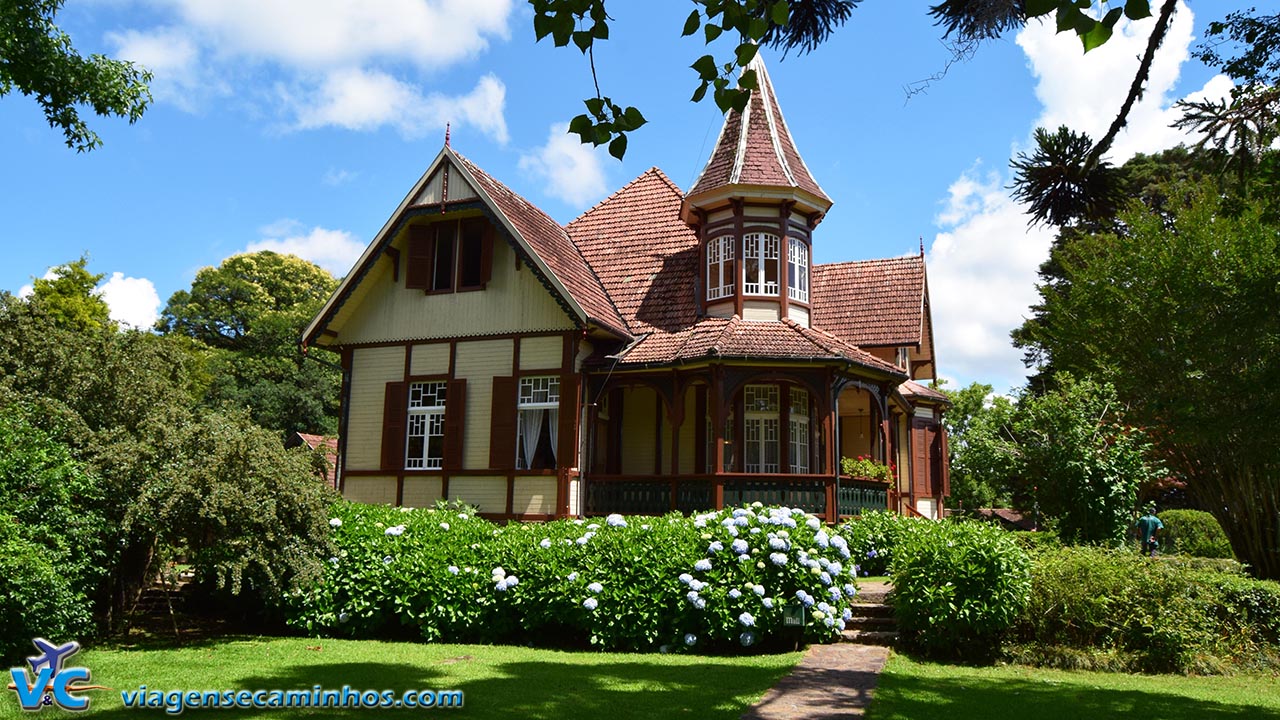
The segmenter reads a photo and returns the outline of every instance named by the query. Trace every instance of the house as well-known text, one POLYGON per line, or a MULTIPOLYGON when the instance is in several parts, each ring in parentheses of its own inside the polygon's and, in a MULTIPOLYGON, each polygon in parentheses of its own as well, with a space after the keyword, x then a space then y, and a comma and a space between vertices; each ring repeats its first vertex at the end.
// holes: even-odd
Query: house
POLYGON ((940 422, 947 398, 923 384, 937 374, 924 256, 812 265, 812 244, 822 242, 821 221, 833 203, 810 173, 792 139, 764 65, 756 59, 759 88, 744 111, 729 113, 705 170, 687 192, 654 167, 564 227, 446 144, 306 330, 302 346, 338 352, 342 365, 341 490, 351 500, 421 507, 442 498, 466 500, 489 517, 532 520, 567 516, 700 510, 759 500, 802 508, 831 520, 876 508, 940 518, 948 491, 946 436, 940 422), (898 473, 893 483, 840 477, 840 457, 860 454, 893 463, 898 473))
POLYGON ((339 442, 338 438, 300 432, 294 432, 286 438, 284 445, 286 449, 305 446, 311 451, 316 461, 316 473, 326 484, 335 489, 340 488, 340 471, 339 442))

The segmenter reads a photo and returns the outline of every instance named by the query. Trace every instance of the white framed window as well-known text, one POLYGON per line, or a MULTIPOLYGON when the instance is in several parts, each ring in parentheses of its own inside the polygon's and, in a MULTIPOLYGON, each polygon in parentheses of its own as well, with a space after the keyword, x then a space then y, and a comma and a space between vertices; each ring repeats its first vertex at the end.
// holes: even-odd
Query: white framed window
POLYGON ((775 385, 747 385, 744 390, 744 450, 745 470, 749 473, 779 473, 779 388, 775 385))
POLYGON ((751 233, 744 236, 744 293, 750 295, 779 295, 779 254, 780 242, 778 237, 767 233, 751 233))
POLYGON ((791 473, 808 473, 810 469, 809 437, 810 433, 809 400, 809 393, 804 389, 792 387, 790 391, 789 424, 789 464, 791 473))
POLYGON ((707 243, 707 300, 715 300, 733 295, 735 291, 734 262, 736 238, 728 235, 714 238, 707 243))
POLYGON ((809 299, 809 247, 801 240, 794 237, 788 237, 788 298, 807 303, 809 299))
POLYGON ((560 381, 558 376, 521 377, 519 387, 517 417, 517 446, 516 469, 552 469, 556 467, 556 453, 559 425, 560 381))
POLYGON ((447 382, 442 381, 412 382, 409 387, 405 468, 410 469, 440 469, 442 465, 447 382))

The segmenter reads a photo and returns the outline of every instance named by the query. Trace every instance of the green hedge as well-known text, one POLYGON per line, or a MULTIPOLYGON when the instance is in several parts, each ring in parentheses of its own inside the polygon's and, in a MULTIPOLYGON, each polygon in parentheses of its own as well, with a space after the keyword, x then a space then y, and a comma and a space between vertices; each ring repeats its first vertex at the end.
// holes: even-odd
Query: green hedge
POLYGON ((1235 558, 1228 539, 1217 520, 1209 513, 1196 510, 1166 510, 1159 515, 1165 529, 1159 535, 1165 552, 1208 558, 1235 558))
POLYGON ((0 513, 0 661, 12 664, 33 653, 32 639, 36 637, 48 638, 58 643, 88 637, 94 630, 89 601, 76 587, 46 546, 22 538, 14 517, 0 513))
POLYGON ((891 597, 904 643, 929 655, 976 660, 994 656, 1007 630, 1019 616, 1027 602, 1030 585, 1030 558, 1007 531, 983 522, 920 522, 907 525, 899 540, 890 569, 895 586, 891 597))
POLYGON ((317 586, 289 597, 285 609, 290 623, 311 633, 363 637, 414 637, 432 641, 522 642, 543 645, 589 644, 606 649, 738 649, 782 637, 783 606, 794 601, 806 607, 804 637, 811 641, 833 640, 848 619, 855 578, 846 540, 798 510, 753 506, 694 516, 628 517, 499 526, 468 513, 445 509, 411 510, 346 503, 336 504, 331 524, 338 551, 327 563, 327 574, 317 586))
POLYGON ((909 518, 896 514, 883 511, 871 511, 846 523, 839 532, 847 539, 854 560, 863 575, 883 575, 887 573, 900 538, 907 527, 915 523, 925 523, 930 522, 919 518, 909 518))
POLYGON ((1013 648, 1016 659, 1041 664, 1125 671, 1214 673, 1234 668, 1275 668, 1280 646, 1280 584, 1220 572, 1197 570, 1182 563, 1148 559, 1128 551, 1081 547, 1069 547, 1041 552, 1034 559, 1031 599, 1014 628, 1019 645, 1013 648))

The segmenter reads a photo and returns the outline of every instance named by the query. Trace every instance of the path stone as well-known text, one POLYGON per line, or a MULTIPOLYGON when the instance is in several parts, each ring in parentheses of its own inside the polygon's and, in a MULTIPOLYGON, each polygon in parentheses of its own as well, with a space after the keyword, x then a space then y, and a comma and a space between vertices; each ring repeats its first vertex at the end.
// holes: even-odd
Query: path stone
POLYGON ((797 666, 764 695, 762 699, 742 716, 743 720, 831 720, 863 717, 890 651, 885 647, 844 643, 811 646, 797 666))

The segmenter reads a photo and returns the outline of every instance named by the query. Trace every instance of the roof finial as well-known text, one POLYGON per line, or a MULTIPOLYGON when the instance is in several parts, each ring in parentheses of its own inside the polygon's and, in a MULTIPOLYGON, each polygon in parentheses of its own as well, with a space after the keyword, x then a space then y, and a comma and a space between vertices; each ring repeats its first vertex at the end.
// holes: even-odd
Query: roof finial
MULTIPOLYGON (((920 256, 924 258, 925 251, 922 234, 919 238, 919 248, 920 256)), ((447 145, 447 140, 446 143, 447 145)))
POLYGON ((450 123, 447 121, 446 126, 445 138, 444 143, 445 147, 449 147, 450 143, 450 123))

